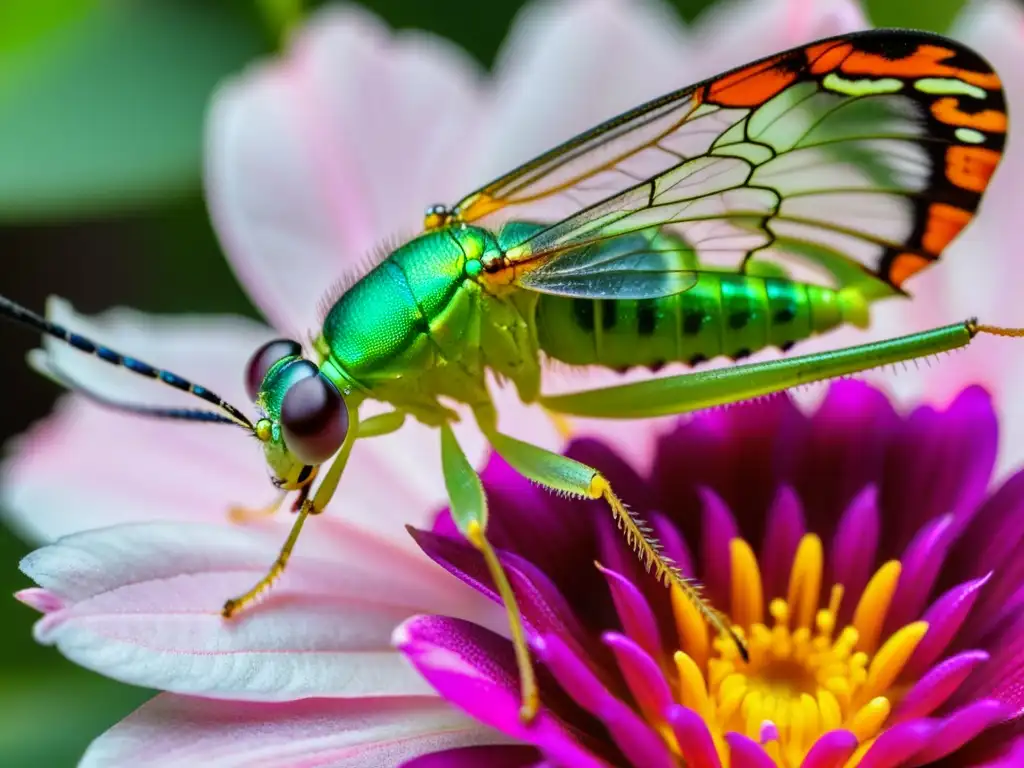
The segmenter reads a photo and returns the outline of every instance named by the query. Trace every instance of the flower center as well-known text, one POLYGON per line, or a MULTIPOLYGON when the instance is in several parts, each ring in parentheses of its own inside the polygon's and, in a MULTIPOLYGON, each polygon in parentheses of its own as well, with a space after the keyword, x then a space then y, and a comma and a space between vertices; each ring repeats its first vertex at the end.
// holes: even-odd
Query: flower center
POLYGON ((795 556, 786 598, 772 599, 765 618, 763 589, 756 559, 746 541, 736 539, 731 542, 732 596, 730 618, 749 646, 750 663, 742 661, 734 643, 724 638, 711 641, 696 611, 680 593, 673 592, 673 605, 681 647, 674 655, 680 702, 699 713, 708 725, 723 765, 729 765, 723 733, 737 731, 759 742, 779 766, 798 766, 820 735, 840 727, 852 732, 861 744, 855 758, 863 753, 882 730, 900 692, 893 685, 928 628, 925 622, 912 622, 892 634, 879 646, 883 624, 899 577, 900 563, 892 560, 878 570, 865 588, 849 624, 837 630, 844 591, 841 585, 832 586, 827 607, 818 609, 823 568, 822 544, 817 536, 808 534, 802 539, 795 556))

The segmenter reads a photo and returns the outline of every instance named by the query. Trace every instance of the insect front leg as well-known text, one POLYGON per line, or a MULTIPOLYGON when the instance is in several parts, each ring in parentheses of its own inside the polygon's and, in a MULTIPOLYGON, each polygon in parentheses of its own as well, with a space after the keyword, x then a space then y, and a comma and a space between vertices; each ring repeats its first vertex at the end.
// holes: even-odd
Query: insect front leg
POLYGON ((446 486, 450 501, 452 517, 460 531, 482 555, 507 612, 521 684, 521 700, 520 717, 525 722, 531 721, 537 713, 539 706, 539 696, 520 611, 507 576, 495 551, 486 537, 487 518, 488 514, 485 494, 479 477, 459 445, 450 427, 446 424, 441 427, 442 465, 446 486))
POLYGON ((322 512, 333 495, 339 483, 359 432, 358 420, 353 419, 342 445, 329 469, 323 478, 312 499, 304 499, 299 508, 296 519, 285 543, 266 575, 241 596, 227 600, 222 609, 222 615, 226 618, 231 618, 258 599, 262 594, 268 590, 284 571, 307 517, 322 512))
POLYGON ((670 558, 665 555, 646 522, 627 507, 614 492, 608 480, 596 469, 570 458, 524 442, 484 427, 487 437, 498 454, 521 475, 549 489, 581 498, 602 499, 608 504, 618 528, 623 532, 628 543, 649 571, 667 587, 675 586, 690 600, 707 622, 721 634, 728 636, 737 646, 743 659, 747 658, 746 646, 719 612, 703 597, 699 583, 685 576, 670 558))

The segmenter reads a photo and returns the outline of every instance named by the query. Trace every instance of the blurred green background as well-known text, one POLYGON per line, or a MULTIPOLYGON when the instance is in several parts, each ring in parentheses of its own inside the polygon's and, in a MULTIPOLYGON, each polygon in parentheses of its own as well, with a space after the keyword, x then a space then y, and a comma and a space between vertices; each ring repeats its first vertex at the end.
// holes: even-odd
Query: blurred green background
MULTIPOLYGON (((273 53, 284 26, 317 3, 294 0, 0 0, 0 258, 4 259, 0 292, 39 310, 50 293, 70 298, 77 309, 90 313, 120 304, 157 312, 255 312, 229 272, 207 218, 200 183, 202 123, 208 96, 217 81, 256 57, 273 53)), ((30 634, 36 614, 6 596, 30 584, 16 567, 30 546, 0 526, 0 766, 72 766, 90 740, 145 700, 152 692, 117 684, 73 666, 52 649, 36 646, 30 634)), ((369 0, 362 2, 397 28, 425 28, 452 39, 489 66, 522 0, 369 0)), ((4 442, 47 413, 59 391, 26 368, 23 354, 38 341, 30 334, 2 325, 0 361, 4 407, 0 409, 0 437, 4 442)), ((872 0, 866 4, 869 17, 878 26, 910 26, 943 32, 962 6, 962 0, 872 0)), ((711 4, 710 0, 673 0, 682 19, 692 20, 711 4)))

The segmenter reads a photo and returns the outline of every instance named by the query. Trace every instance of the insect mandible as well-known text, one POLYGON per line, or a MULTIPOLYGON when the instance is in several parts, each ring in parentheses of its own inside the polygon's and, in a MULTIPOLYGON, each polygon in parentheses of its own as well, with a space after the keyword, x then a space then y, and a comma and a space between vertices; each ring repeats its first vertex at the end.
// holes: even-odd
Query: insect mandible
POLYGON ((437 428, 453 520, 483 558, 506 609, 519 667, 524 720, 534 717, 539 705, 535 677, 515 596, 487 534, 487 505, 481 482, 450 427, 458 415, 441 403, 447 398, 468 407, 493 449, 521 474, 548 489, 605 502, 632 547, 657 579, 681 589, 711 625, 745 650, 740 636, 663 553, 644 522, 630 511, 598 470, 504 434, 486 382, 488 371, 512 383, 523 402, 538 404, 553 414, 630 419, 685 413, 966 346, 979 333, 1019 337, 1023 332, 966 321, 898 338, 831 351, 743 364, 556 396, 542 395, 543 360, 616 369, 745 357, 768 347, 782 348, 846 324, 866 328, 873 301, 906 295, 906 280, 935 262, 974 216, 1004 150, 1008 113, 999 77, 980 55, 953 40, 912 30, 877 30, 829 38, 777 54, 659 98, 585 132, 468 195, 456 204, 428 208, 423 234, 397 248, 332 303, 310 350, 291 340, 274 340, 254 352, 244 376, 259 415, 255 421, 202 386, 95 343, 3 298, 0 313, 111 363, 200 397, 217 410, 171 409, 106 401, 56 370, 49 372, 67 386, 113 407, 143 415, 241 425, 260 440, 278 492, 277 505, 294 492, 297 517, 279 556, 263 579, 222 607, 228 620, 251 604, 281 575, 307 517, 322 512, 335 493, 356 441, 398 430, 408 417, 437 428), (360 405, 370 400, 385 403, 392 410, 361 420, 360 405))

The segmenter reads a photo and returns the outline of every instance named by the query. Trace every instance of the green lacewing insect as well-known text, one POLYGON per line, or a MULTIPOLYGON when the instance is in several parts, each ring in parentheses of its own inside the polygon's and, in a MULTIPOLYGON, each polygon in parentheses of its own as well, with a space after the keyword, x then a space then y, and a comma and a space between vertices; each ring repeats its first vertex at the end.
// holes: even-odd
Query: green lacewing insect
POLYGON ((907 336, 828 352, 737 365, 558 396, 542 395, 544 359, 616 369, 680 362, 696 365, 721 355, 737 360, 768 347, 782 348, 843 325, 867 326, 872 302, 906 295, 905 281, 935 262, 973 217, 1003 153, 1008 117, 999 77, 979 54, 950 39, 914 31, 880 30, 833 37, 771 56, 644 104, 581 134, 450 205, 428 208, 423 233, 395 250, 330 304, 308 357, 298 342, 278 339, 255 351, 244 375, 259 415, 256 422, 203 387, 88 340, 4 299, 1 313, 117 366, 188 392, 215 406, 215 410, 168 409, 105 401, 54 370, 66 385, 115 407, 150 416, 239 424, 260 439, 282 501, 293 492, 298 515, 284 548, 264 579, 222 608, 228 619, 253 602, 280 575, 308 515, 322 512, 335 492, 355 441, 395 431, 410 417, 437 428, 453 519, 483 557, 508 612, 520 672, 525 720, 538 711, 536 684, 515 595, 486 536, 487 507, 482 485, 449 426, 458 416, 441 403, 445 397, 467 406, 494 449, 517 471, 549 489, 606 502, 632 547, 657 579, 684 592, 716 630, 730 636, 745 655, 742 637, 662 552, 646 524, 628 509, 597 470, 503 434, 485 379, 487 370, 512 383, 522 400, 558 414, 613 418, 638 418, 683 413, 964 346, 977 334, 1024 335, 970 320, 907 336), (373 400, 392 406, 385 414, 360 420, 360 404, 373 400))

